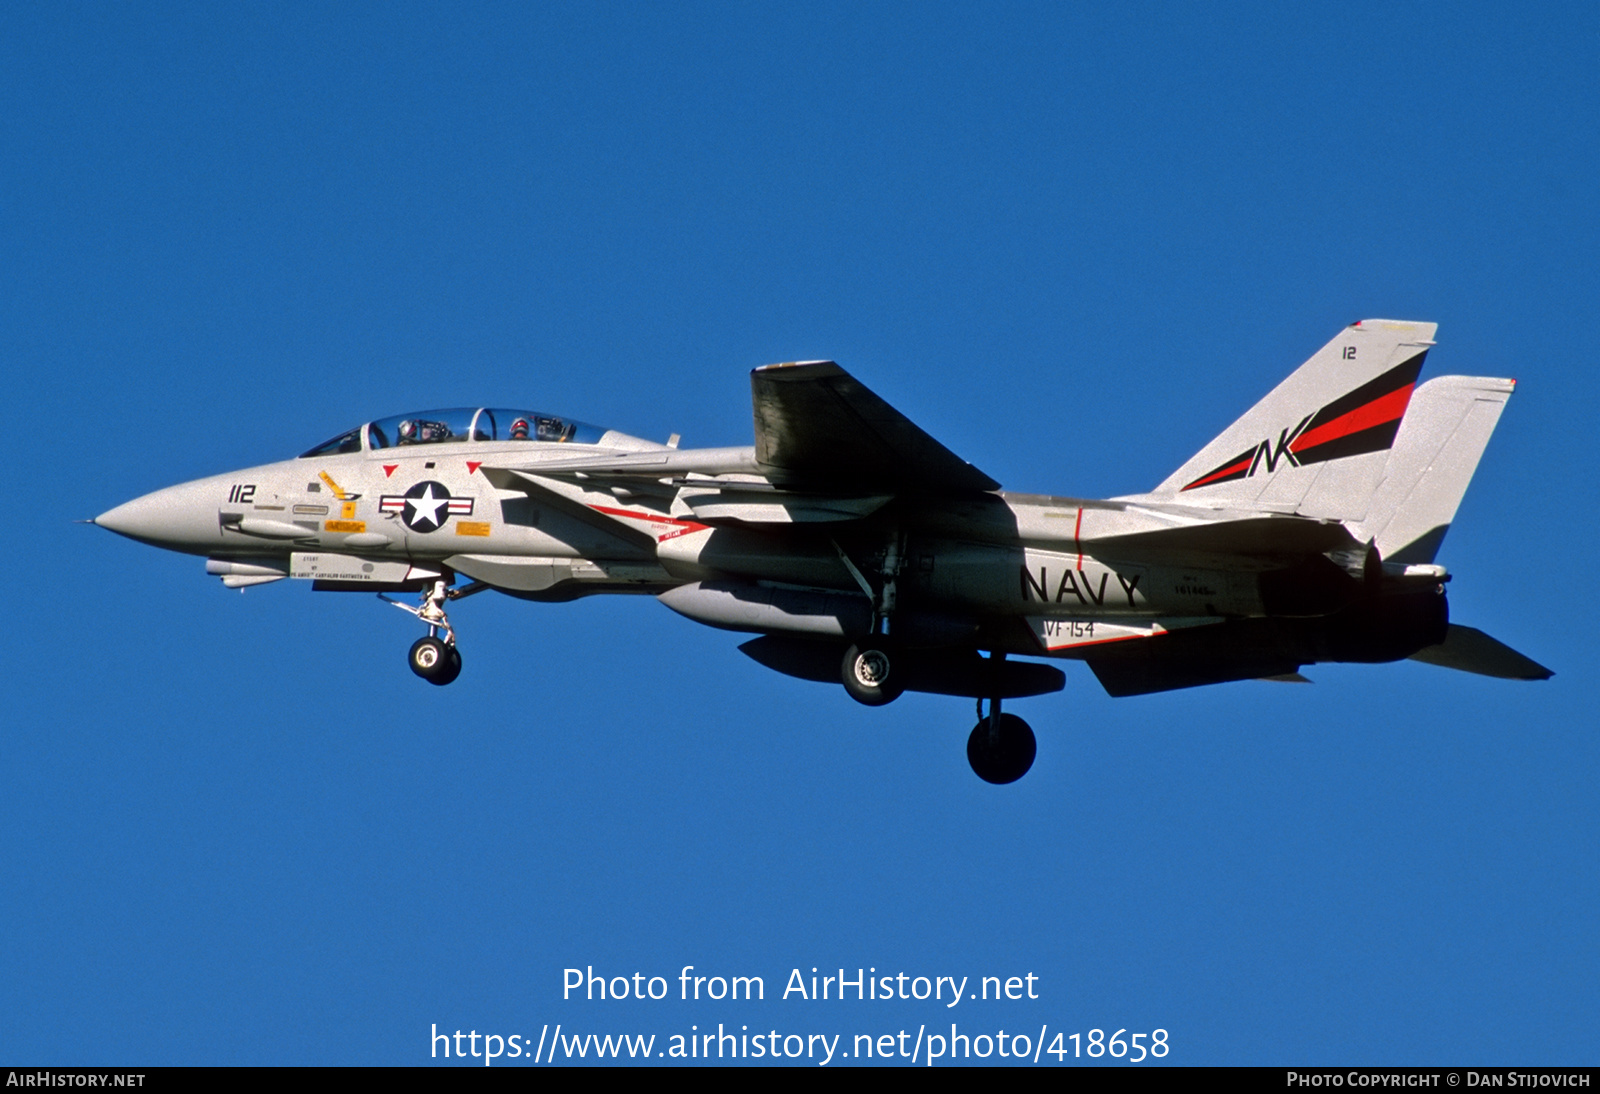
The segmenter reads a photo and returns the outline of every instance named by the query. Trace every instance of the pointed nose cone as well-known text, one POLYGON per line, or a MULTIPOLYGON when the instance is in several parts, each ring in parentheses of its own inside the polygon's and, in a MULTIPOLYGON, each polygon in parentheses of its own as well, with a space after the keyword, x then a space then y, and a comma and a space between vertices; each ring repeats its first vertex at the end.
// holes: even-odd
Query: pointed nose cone
POLYGON ((155 538, 158 529, 153 507, 149 503, 149 495, 123 504, 93 518, 93 524, 133 539, 147 541, 155 538))
POLYGON ((221 538, 214 489, 208 490, 209 483, 204 481, 172 487, 136 498, 94 518, 93 524, 143 543, 178 551, 203 552, 217 544, 221 538))

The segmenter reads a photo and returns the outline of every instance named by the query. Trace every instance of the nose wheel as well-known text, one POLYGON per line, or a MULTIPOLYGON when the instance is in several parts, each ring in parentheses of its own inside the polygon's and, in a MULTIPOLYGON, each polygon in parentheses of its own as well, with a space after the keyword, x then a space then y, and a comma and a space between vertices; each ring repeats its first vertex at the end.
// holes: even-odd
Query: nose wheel
POLYGON ((455 680, 459 675, 462 664, 460 655, 453 642, 447 642, 434 636, 418 639, 410 649, 408 659, 411 670, 418 676, 434 685, 443 686, 455 680))
POLYGON ((461 672, 462 662, 453 631, 444 609, 445 602, 481 591, 486 585, 476 582, 457 590, 448 589, 447 582, 440 578, 423 593, 421 605, 415 607, 392 600, 380 593, 380 599, 413 615, 428 626, 429 634, 412 644, 408 656, 408 664, 413 673, 432 684, 442 686, 453 682, 461 672))

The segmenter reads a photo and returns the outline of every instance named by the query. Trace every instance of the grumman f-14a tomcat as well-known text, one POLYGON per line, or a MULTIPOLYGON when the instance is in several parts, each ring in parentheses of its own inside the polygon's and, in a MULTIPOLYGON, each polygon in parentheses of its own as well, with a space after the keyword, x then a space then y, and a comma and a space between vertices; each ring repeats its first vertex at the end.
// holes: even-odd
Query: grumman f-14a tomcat
POLYGON ((988 782, 1013 782, 1033 764, 1035 735, 1001 701, 1061 690, 1064 672, 1036 658, 1082 660, 1114 697, 1257 678, 1294 680, 1308 663, 1416 660, 1510 679, 1547 679, 1549 671, 1479 631, 1449 623, 1440 544, 1514 385, 1506 380, 1456 375, 1417 382, 1436 328, 1431 323, 1364 320, 1349 326, 1151 492, 1103 500, 1013 493, 939 443, 836 364, 820 360, 767 366, 752 371, 755 445, 685 450, 537 411, 481 407, 412 413, 365 423, 292 459, 162 489, 101 514, 94 523, 144 543, 197 555, 230 588, 302 577, 318 590, 375 592, 415 615, 429 632, 410 648, 410 669, 434 685, 454 681, 462 665, 446 604, 484 589, 538 602, 609 593, 645 594, 698 623, 758 635, 739 648, 764 666, 804 679, 839 683, 861 704, 881 705, 910 689, 976 698, 980 717, 967 742, 971 767, 988 782), (421 593, 415 606, 389 598, 421 593))

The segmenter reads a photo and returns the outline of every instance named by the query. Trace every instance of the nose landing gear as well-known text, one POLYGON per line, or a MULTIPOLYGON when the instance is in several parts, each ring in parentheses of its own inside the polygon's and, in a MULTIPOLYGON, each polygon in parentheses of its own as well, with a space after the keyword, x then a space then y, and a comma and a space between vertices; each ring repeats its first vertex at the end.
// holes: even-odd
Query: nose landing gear
POLYGON ((458 677, 462 664, 460 655, 453 642, 446 642, 432 635, 416 640, 409 652, 409 666, 416 675, 433 684, 441 686, 450 683, 458 677))
POLYGON ((432 684, 442 686, 453 682, 461 673, 462 661, 444 606, 446 601, 469 595, 488 587, 479 581, 459 589, 449 589, 445 580, 439 578, 423 593, 421 605, 415 607, 392 600, 380 593, 380 599, 415 616, 429 627, 429 635, 416 641, 409 650, 408 663, 413 673, 432 684))

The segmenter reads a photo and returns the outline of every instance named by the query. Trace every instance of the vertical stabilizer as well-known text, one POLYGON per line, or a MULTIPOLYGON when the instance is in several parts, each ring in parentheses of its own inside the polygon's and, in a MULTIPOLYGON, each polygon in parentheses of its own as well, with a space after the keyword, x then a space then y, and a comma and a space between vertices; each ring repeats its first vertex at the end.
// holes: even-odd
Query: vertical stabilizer
POLYGON ((1359 538, 1373 540, 1383 560, 1398 563, 1432 563, 1515 384, 1512 380, 1481 377, 1447 376, 1435 378, 1417 388, 1395 441, 1385 473, 1359 529, 1352 528, 1359 538))
POLYGON ((1225 431, 1164 481, 1153 493, 1196 505, 1256 509, 1346 520, 1361 520, 1380 480, 1437 324, 1373 319, 1352 323, 1225 431))

